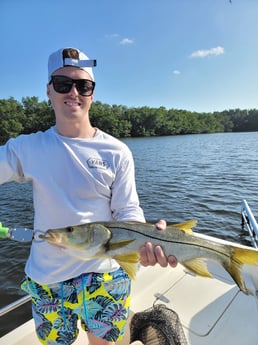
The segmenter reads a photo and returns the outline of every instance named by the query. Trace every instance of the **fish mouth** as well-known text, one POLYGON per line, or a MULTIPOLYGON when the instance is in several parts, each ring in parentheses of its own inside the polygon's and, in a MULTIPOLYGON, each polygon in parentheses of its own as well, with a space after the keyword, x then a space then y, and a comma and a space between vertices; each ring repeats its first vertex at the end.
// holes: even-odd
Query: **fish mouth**
POLYGON ((56 246, 64 248, 62 240, 62 236, 60 236, 60 234, 53 230, 47 230, 47 232, 43 235, 39 235, 40 238, 46 241, 51 244, 56 245, 56 246))

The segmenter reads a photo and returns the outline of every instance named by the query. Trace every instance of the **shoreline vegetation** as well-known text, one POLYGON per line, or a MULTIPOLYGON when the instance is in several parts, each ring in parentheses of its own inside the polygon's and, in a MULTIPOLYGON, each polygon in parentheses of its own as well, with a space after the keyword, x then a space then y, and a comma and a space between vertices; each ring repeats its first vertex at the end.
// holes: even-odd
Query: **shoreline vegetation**
MULTIPOLYGON (((243 132, 258 131, 258 109, 251 109, 245 110, 237 109, 233 109, 209 113, 209 112, 198 113, 180 109, 166 109, 165 107, 153 108, 147 106, 139 107, 129 107, 122 105, 109 105, 97 101, 92 104, 90 112, 90 118, 93 125, 118 138, 138 137, 161 136, 226 132, 243 132)), ((47 129, 55 123, 54 112, 48 101, 40 101, 35 97, 24 97, 20 102, 11 97, 8 99, 0 99, 0 144, 4 144, 9 138, 17 136, 21 134, 27 134, 39 131, 43 131, 47 129)))

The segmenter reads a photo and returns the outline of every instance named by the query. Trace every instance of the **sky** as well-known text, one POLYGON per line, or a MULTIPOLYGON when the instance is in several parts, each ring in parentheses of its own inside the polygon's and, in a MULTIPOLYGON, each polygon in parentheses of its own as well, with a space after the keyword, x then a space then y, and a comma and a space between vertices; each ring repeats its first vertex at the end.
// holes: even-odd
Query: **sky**
POLYGON ((41 101, 46 100, 47 67, 48 55, 62 47, 77 47, 86 53, 90 58, 97 59, 97 65, 94 71, 96 86, 94 99, 103 103, 121 105, 129 107, 161 107, 201 112, 210 112, 234 109, 258 109, 258 0, 200 0, 56 0, 0 0, 0 27, 1 37, 0 60, 0 99, 14 98, 19 101, 24 97, 36 96, 41 101))

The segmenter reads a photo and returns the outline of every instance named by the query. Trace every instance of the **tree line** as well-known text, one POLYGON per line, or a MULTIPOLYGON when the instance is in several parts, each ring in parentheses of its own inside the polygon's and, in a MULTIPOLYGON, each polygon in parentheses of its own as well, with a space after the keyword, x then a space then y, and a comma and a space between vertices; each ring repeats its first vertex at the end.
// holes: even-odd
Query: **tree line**
MULTIPOLYGON (((109 105, 97 101, 92 104, 90 112, 90 118, 93 125, 118 138, 131 137, 160 136, 225 132, 258 131, 258 109, 243 110, 239 109, 231 109, 220 112, 206 113, 201 113, 178 109, 166 109, 165 107, 153 108, 147 106, 141 107, 127 107, 123 105, 109 105)), ((11 97, 8 99, 0 99, 0 144, 4 143, 11 137, 15 137, 20 134, 28 134, 34 132, 46 130, 55 123, 55 118, 53 109, 48 101, 39 101, 37 97, 24 97, 20 102, 11 97)))

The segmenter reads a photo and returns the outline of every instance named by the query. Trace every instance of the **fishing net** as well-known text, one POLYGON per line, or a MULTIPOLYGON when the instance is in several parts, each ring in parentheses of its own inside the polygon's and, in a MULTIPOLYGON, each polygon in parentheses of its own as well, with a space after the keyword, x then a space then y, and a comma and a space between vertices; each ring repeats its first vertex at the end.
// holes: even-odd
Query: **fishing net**
POLYGON ((130 327, 130 342, 133 342, 139 340, 145 345, 187 345, 187 341, 184 333, 182 325, 178 316, 176 312, 168 308, 162 304, 158 304, 142 312, 135 313, 131 320, 130 327))

